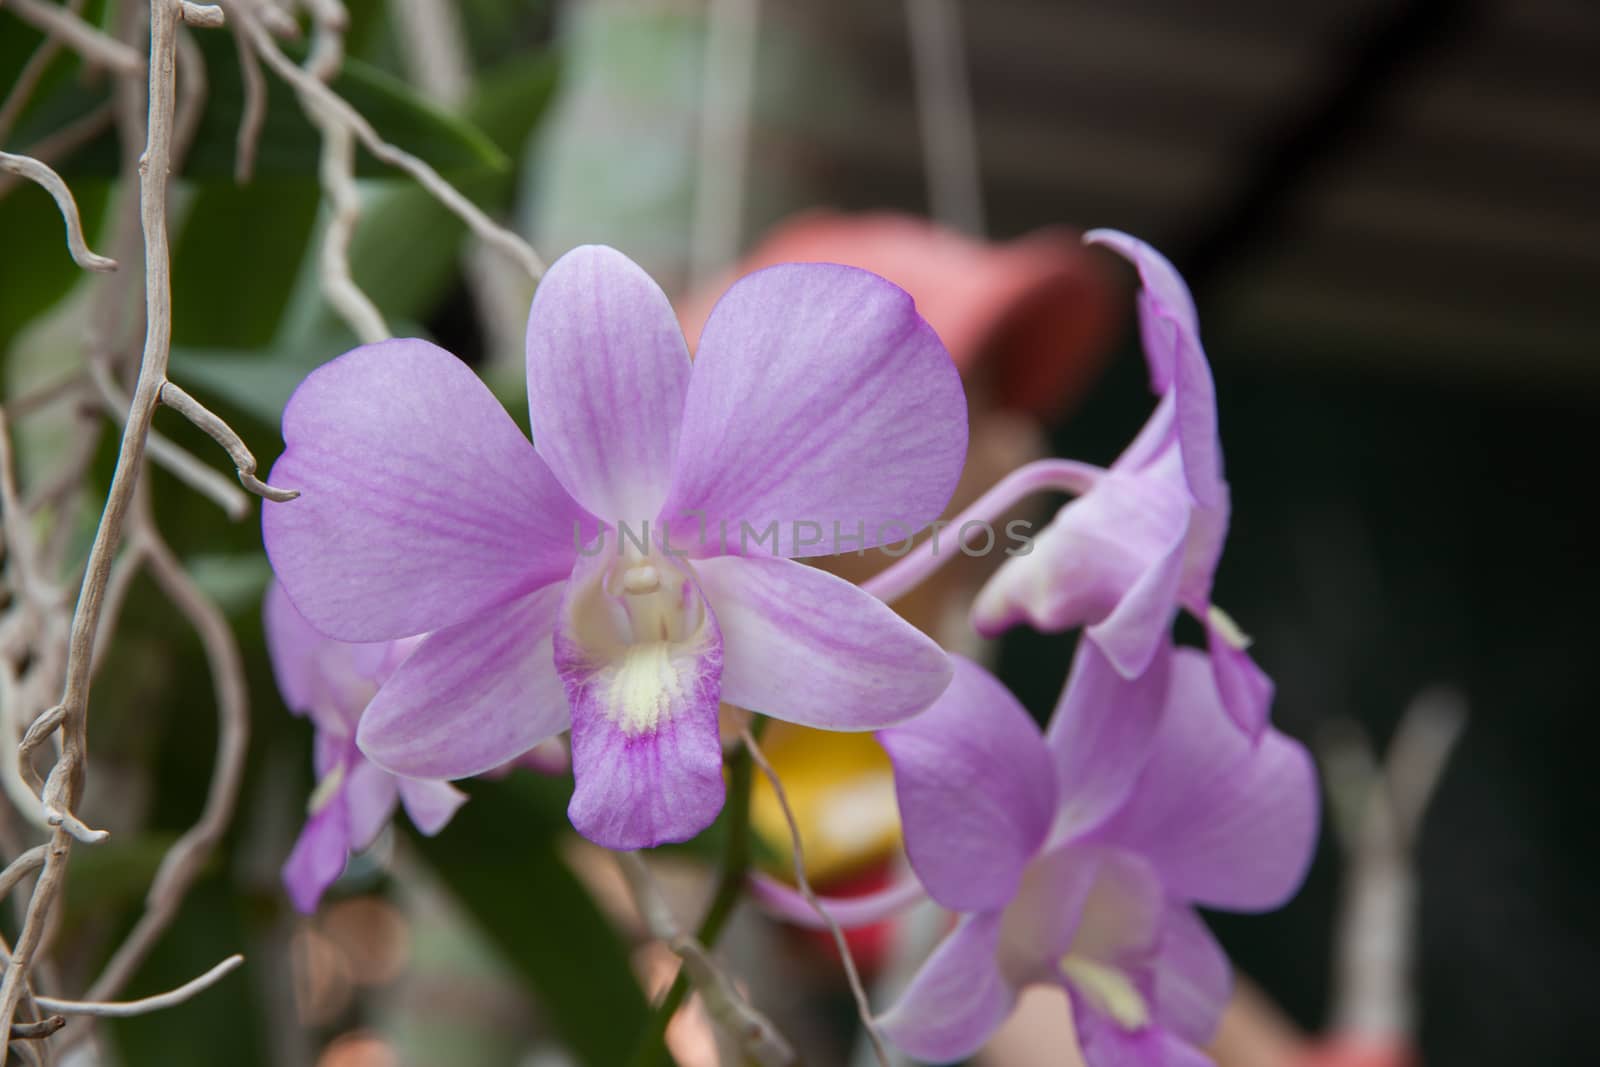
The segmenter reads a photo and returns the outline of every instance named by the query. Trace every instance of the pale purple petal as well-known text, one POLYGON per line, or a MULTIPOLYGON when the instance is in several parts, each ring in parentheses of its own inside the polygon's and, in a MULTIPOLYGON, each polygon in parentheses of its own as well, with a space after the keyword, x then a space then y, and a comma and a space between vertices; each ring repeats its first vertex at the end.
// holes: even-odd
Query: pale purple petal
POLYGON ((555 661, 571 706, 571 749, 575 785, 568 816, 580 834, 605 848, 629 850, 688 840, 710 825, 723 805, 724 789, 718 715, 724 648, 715 617, 699 601, 692 580, 683 577, 671 600, 685 605, 685 632, 630 636, 610 628, 618 621, 618 605, 606 602, 608 559, 598 556, 581 559, 567 588, 555 637, 555 661))
MULTIPOLYGON (((819 895, 818 899, 831 919, 844 930, 876 924, 894 916, 927 897, 922 884, 908 872, 905 877, 871 893, 848 897, 819 895)), ((801 891, 760 872, 750 875, 747 885, 751 898, 771 915, 803 928, 824 930, 828 927, 801 891)))
POLYGON ((441 831, 468 797, 446 781, 398 777, 396 779, 401 801, 411 821, 422 834, 431 836, 441 831))
POLYGON ((677 465, 664 516, 690 531, 703 516, 706 536, 695 554, 769 554, 787 557, 818 556, 897 542, 939 517, 954 489, 965 459, 967 428, 965 395, 956 370, 943 345, 904 291, 874 274, 838 264, 782 264, 749 275, 734 284, 716 305, 702 333, 690 381, 677 465), (756 543, 771 525, 772 540, 756 543))
POLYGON ((1202 507, 1217 507, 1223 482, 1214 381, 1199 338, 1198 321, 1191 294, 1177 271, 1167 259, 1145 242, 1115 230, 1095 230, 1085 235, 1085 241, 1110 248, 1137 266, 1143 287, 1139 302, 1142 336, 1151 370, 1153 387, 1159 394, 1174 393, 1178 434, 1181 444, 1184 467, 1191 490, 1202 507))
POLYGON ((1226 955, 1197 913, 1190 907, 1170 902, 1163 915, 1156 956, 1153 962, 1155 1013, 1161 1024, 1192 1044, 1205 1045, 1213 1038, 1232 991, 1232 968, 1226 955))
POLYGON ((696 561, 695 574, 721 628, 725 651, 721 698, 734 705, 790 722, 829 730, 864 731, 897 723, 927 707, 948 685, 951 667, 941 648, 876 598, 831 573, 789 560, 730 556, 696 561))
POLYGON ((1254 661, 1248 651, 1248 641, 1231 621, 1212 610, 1207 617, 1208 641, 1211 663, 1220 697, 1231 718, 1251 739, 1259 737, 1267 725, 1275 690, 1274 682, 1254 661))
MULTIPOLYGON (((608 717, 604 706, 616 698, 614 693, 582 688, 576 693, 572 736, 575 785, 568 813, 575 830, 596 844, 615 850, 630 850, 689 840, 708 827, 722 808, 725 792, 714 694, 704 678, 693 688, 693 695, 652 729, 630 733, 608 717)), ((706 668, 703 663, 671 665, 680 676, 706 668)))
POLYGON ((349 847, 351 851, 360 851, 370 846, 390 820, 398 801, 395 777, 368 760, 356 758, 347 770, 342 792, 348 815, 349 847))
POLYGON ((974 911, 1001 907, 1017 893, 1023 871, 1045 839, 1055 813, 1057 793, 1054 769, 1037 725, 1004 686, 971 660, 952 656, 953 678, 942 696, 923 713, 877 736, 893 762, 896 793, 908 856, 918 876, 936 901, 953 910, 974 911))
POLYGON ((574 249, 555 261, 538 285, 531 308, 527 334, 527 377, 532 432, 540 455, 573 498, 607 522, 625 521, 634 529, 656 518, 670 481, 690 374, 688 348, 666 295, 640 267, 613 248, 590 245, 574 249))
POLYGON ((321 649, 332 641, 314 629, 295 608, 278 582, 272 580, 267 587, 263 601, 263 619, 265 640, 275 679, 285 704, 292 712, 303 715, 310 710, 319 690, 318 660, 321 649))
POLYGON ((1073 1010, 1073 1020, 1084 1062, 1089 1067, 1214 1067, 1214 1062, 1207 1055, 1159 1025, 1153 1024, 1134 1030, 1126 1030, 1076 991, 1070 991, 1073 1010))
POLYGON ((323 894, 338 878, 343 871, 349 852, 348 822, 344 805, 336 800, 309 817, 282 870, 282 879, 296 909, 305 914, 314 913, 323 894))
POLYGON ((296 501, 263 504, 263 537, 275 570, 291 601, 315 627, 341 640, 367 642, 409 636, 461 622, 566 575, 576 554, 574 526, 584 516, 548 471, 518 427, 468 367, 445 351, 420 340, 391 340, 358 348, 312 372, 291 397, 283 418, 286 450, 269 475, 273 483, 301 491, 296 501))
POLYGON ((1000 914, 991 912, 963 917, 923 965, 895 1005, 877 1020, 881 1030, 898 1048, 919 1059, 942 1063, 960 1060, 976 1052, 1009 1015, 1017 997, 996 964, 1000 922, 1000 914))
POLYGON ((495 768, 568 727, 566 696, 554 665, 552 638, 564 585, 557 584, 491 610, 470 621, 429 635, 381 688, 361 720, 357 739, 368 758, 394 773, 419 778, 463 778, 495 768))
POLYGON ((1054 759, 1062 794, 1056 831, 1058 839, 1069 840, 1097 825, 1121 806, 1139 778, 1164 711, 1170 676, 1170 652, 1163 646, 1144 673, 1131 681, 1121 676, 1092 641, 1082 640, 1078 645, 1068 681, 1045 734, 1054 759))
POLYGON ((1131 473, 1113 470, 1085 495, 1067 504, 1033 542, 1031 552, 1007 559, 979 593, 973 608, 973 623, 982 635, 993 636, 1022 621, 1044 632, 1059 632, 1082 624, 1126 678, 1139 676, 1168 636, 1176 609, 1191 505, 1185 488, 1158 469, 1131 473))
MULTIPOLYGON (((564 738, 558 736, 550 738, 524 753, 491 770, 482 773, 478 776, 499 779, 519 770, 527 770, 541 775, 552 776, 564 775, 570 771, 571 766, 570 751, 564 738)), ((564 688, 561 695, 564 701, 564 688)))
POLYGON ((1244 911, 1273 909, 1288 899, 1299 886, 1312 856, 1318 821, 1318 796, 1314 765, 1303 746, 1275 730, 1268 730, 1254 743, 1237 727, 1223 707, 1208 657, 1196 650, 1181 649, 1175 654, 1169 700, 1149 761, 1127 804, 1095 832, 1095 837, 1149 857, 1172 895, 1208 906, 1244 911))

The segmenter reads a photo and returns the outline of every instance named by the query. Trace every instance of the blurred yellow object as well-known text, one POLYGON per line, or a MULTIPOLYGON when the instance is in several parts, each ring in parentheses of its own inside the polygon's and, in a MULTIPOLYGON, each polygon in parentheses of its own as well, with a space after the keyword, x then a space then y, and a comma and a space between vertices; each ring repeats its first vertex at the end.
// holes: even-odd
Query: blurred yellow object
MULTIPOLYGON (((900 844, 900 829, 890 761, 872 734, 828 732, 772 721, 763 740, 763 748, 783 783, 803 839, 807 877, 820 884, 848 875, 889 856, 900 844)), ((752 825, 756 833, 780 860, 783 871, 792 875, 792 846, 786 818, 766 777, 756 775, 751 800, 752 825)))

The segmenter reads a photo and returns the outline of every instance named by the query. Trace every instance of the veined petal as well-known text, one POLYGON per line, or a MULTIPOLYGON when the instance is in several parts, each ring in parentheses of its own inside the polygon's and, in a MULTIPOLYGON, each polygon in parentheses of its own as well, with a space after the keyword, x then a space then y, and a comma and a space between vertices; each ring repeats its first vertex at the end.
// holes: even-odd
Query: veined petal
POLYGON ((655 518, 668 490, 691 370, 687 347, 669 301, 658 285, 636 264, 614 248, 584 245, 567 253, 550 266, 534 295, 527 331, 527 375, 531 424, 537 450, 572 497, 607 522, 625 522, 634 528, 655 518))
POLYGON ((417 778, 463 778, 495 768, 568 727, 566 695, 555 669, 552 638, 564 585, 558 583, 486 612, 471 621, 431 634, 382 686, 360 722, 357 741, 368 758, 394 773, 417 778))
POLYGON ((1221 452, 1217 432, 1216 396, 1213 378, 1200 340, 1197 315, 1190 291, 1172 264, 1150 245, 1125 233, 1101 229, 1085 234, 1085 242, 1107 246, 1136 266, 1143 286, 1139 301, 1141 331, 1155 391, 1159 394, 1174 393, 1177 425, 1186 477, 1198 503, 1204 507, 1218 507, 1223 481, 1221 452))
POLYGON ((421 833, 430 837, 442 830, 468 796, 447 782, 440 780, 397 777, 396 781, 401 801, 410 819, 421 833))
POLYGON ((703 331, 691 374, 676 470, 663 516, 687 531, 699 526, 705 535, 695 554, 769 554, 792 558, 852 551, 902 540, 939 516, 950 498, 965 460, 967 429, 965 394, 949 354, 904 291, 876 275, 838 264, 782 264, 747 276, 734 284, 716 305, 703 331), (753 543, 771 528, 771 541, 753 543))
POLYGON ((725 648, 721 698, 737 706, 787 721, 829 730, 865 731, 897 723, 925 709, 949 684, 951 665, 940 647, 870 594, 834 575, 806 565, 783 559, 726 556, 695 561, 695 574, 720 627, 725 648))
POLYGON ((353 761, 347 772, 343 784, 343 799, 348 811, 349 847, 351 851, 360 851, 370 846, 388 823, 399 801, 395 777, 369 760, 359 758, 352 753, 353 761))
POLYGON ((346 865, 349 849, 349 830, 346 809, 342 802, 333 802, 325 805, 308 819, 282 870, 283 882, 296 909, 305 915, 314 913, 323 894, 338 878, 346 865))
POLYGON ((1062 794, 1055 834, 1057 840, 1072 840, 1104 820, 1123 804, 1140 776, 1164 712, 1170 676, 1170 652, 1163 646, 1144 673, 1131 681, 1122 677, 1092 640, 1080 640, 1067 683, 1046 732, 1046 741, 1055 761, 1056 775, 1062 794))
POLYGON ((628 561, 601 554, 581 559, 567 587, 555 640, 555 660, 571 706, 571 745, 575 787, 568 814, 578 832, 602 847, 625 851, 690 839, 713 822, 723 803, 724 788, 718 720, 724 647, 715 617, 705 605, 690 575, 663 558, 646 565, 654 585, 645 591, 630 578, 628 561))
POLYGON ((1009 1016, 1017 995, 1002 975, 996 961, 999 937, 1000 917, 996 911, 963 917, 920 969, 896 1004, 877 1020, 882 1031, 897 1047, 917 1058, 942 1063, 961 1060, 975 1052, 1009 1016))
POLYGON ((459 623, 566 575, 575 555, 575 526, 586 516, 554 479, 510 417, 468 367, 443 350, 421 340, 393 340, 360 347, 314 371, 293 394, 283 416, 286 450, 269 475, 274 483, 301 491, 296 501, 263 504, 263 532, 267 553, 291 601, 316 628, 344 641, 369 642, 408 636, 459 623))
POLYGON ((1055 812, 1057 787, 1050 755, 1033 720, 1002 684, 970 660, 952 655, 953 678, 943 695, 921 714, 878 735, 892 761, 906 847, 912 866, 934 900, 955 911, 975 911, 1002 907, 1016 895, 1025 868, 1044 841, 1055 812))
POLYGON ((1173 896, 1208 906, 1240 911, 1267 910, 1280 905, 1298 889, 1311 859, 1318 824, 1318 796, 1314 764, 1303 746, 1275 730, 1268 730, 1254 743, 1239 729, 1224 709, 1208 657, 1192 649, 1176 651, 1167 706, 1147 764, 1126 805, 1095 831, 1094 837, 1148 857, 1173 896))
POLYGON ((1208 1044, 1214 1036, 1232 990, 1232 968, 1226 954, 1193 908, 1169 901, 1162 919, 1156 956, 1153 963, 1155 1008, 1160 1024, 1194 1045, 1208 1044))

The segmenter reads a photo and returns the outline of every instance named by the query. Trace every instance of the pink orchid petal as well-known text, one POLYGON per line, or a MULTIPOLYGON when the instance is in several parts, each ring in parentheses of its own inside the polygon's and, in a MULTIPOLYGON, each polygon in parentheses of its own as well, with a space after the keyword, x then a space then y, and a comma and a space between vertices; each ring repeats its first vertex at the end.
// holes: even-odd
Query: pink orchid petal
POLYGON ((294 607, 278 582, 274 581, 268 584, 263 601, 264 635, 275 679, 286 706, 296 714, 307 714, 316 698, 319 686, 318 658, 322 649, 330 640, 312 627, 294 607))
POLYGON ((1092 1067, 1215 1067, 1214 1060, 1160 1025, 1150 1025, 1134 1030, 1126 1030, 1077 991, 1071 991, 1074 1026, 1084 1062, 1092 1067))
POLYGON ((1101 229, 1085 234, 1085 241, 1112 249, 1137 267, 1143 287, 1139 301, 1141 330, 1156 392, 1175 394, 1177 427, 1187 479, 1197 502, 1204 507, 1218 507, 1223 484, 1222 459, 1218 437, 1215 384, 1200 340, 1197 315, 1190 291, 1172 264, 1150 245, 1125 233, 1101 229))
POLYGON ((923 713, 877 736, 891 758, 907 853, 916 872, 934 899, 952 910, 975 911, 1001 907, 1017 893, 1024 870, 1047 835, 1056 808, 1057 788, 1051 758, 1035 723, 1002 683, 968 659, 952 656, 953 678, 943 695, 923 713))
POLYGON ((1068 503, 1034 540, 1029 553, 1008 558, 978 594, 973 607, 973 623, 980 633, 991 637, 1023 621, 1044 632, 1056 632, 1083 625, 1125 677, 1138 677, 1167 636, 1176 611, 1190 508, 1187 492, 1159 471, 1129 473, 1113 469, 1082 497, 1068 503))
POLYGON ((1091 640, 1080 640, 1065 689, 1051 718, 1045 738, 1054 758, 1062 796, 1056 831, 1058 838, 1070 839, 1091 829, 1117 810, 1126 800, 1140 776, 1164 712, 1170 676, 1170 652, 1161 651, 1143 674, 1132 680, 1123 678, 1091 640))
POLYGON ((658 285, 637 265, 615 249, 583 245, 553 263, 535 292, 527 330, 527 375, 531 424, 536 447, 560 483, 587 509, 608 522, 624 521, 634 530, 655 519, 666 494, 677 449, 690 373, 688 350, 669 301, 658 285))
POLYGON ((1194 649, 1176 651, 1168 702, 1149 760, 1126 805, 1097 830, 1094 837, 1149 857, 1172 895, 1207 906, 1243 911, 1277 908, 1297 890, 1311 859, 1318 825, 1318 795, 1314 765, 1303 746, 1275 730, 1268 730, 1254 743, 1239 729, 1224 709, 1208 657, 1194 649))
POLYGON ((1017 995, 1001 973, 996 961, 1001 916, 995 912, 964 916, 923 965, 895 1005, 877 1020, 881 1030, 898 1048, 919 1059, 944 1063, 963 1059, 976 1052, 1010 1014, 1017 995))
MULTIPOLYGON (((834 922, 845 930, 874 925, 896 915, 927 897, 922 884, 908 873, 904 878, 862 896, 841 897, 818 895, 818 899, 834 922)), ((825 930, 827 925, 799 889, 759 872, 750 876, 747 886, 751 897, 772 916, 806 929, 825 930)))
POLYGON ((710 825, 722 807, 725 793, 718 716, 724 651, 716 617, 702 606, 691 578, 685 578, 671 601, 688 605, 682 633, 626 635, 607 629, 616 622, 619 606, 609 601, 611 556, 598 554, 580 559, 563 598, 554 646, 555 661, 571 707, 571 749, 575 786, 568 812, 574 828, 592 842, 615 850, 629 850, 688 840, 710 825))
POLYGON ((411 821, 422 834, 432 836, 442 830, 467 798, 466 794, 443 780, 396 777, 396 781, 401 801, 411 821))
POLYGON ((566 696, 554 666, 552 635, 564 586, 558 583, 486 612, 471 621, 431 634, 383 685, 361 720, 357 741, 368 758, 394 773, 419 778, 462 778, 488 771, 568 727, 566 696))
POLYGON ((951 497, 965 459, 966 401, 958 374, 945 348, 902 290, 874 274, 835 264, 784 264, 756 272, 735 283, 715 306, 703 332, 691 375, 677 465, 664 515, 684 530, 705 526, 697 554, 768 554, 792 558, 831 554, 898 542, 938 517, 951 497), (771 541, 755 543, 771 527, 771 541))
POLYGON ((695 561, 695 573, 721 629, 725 650, 721 697, 731 704, 783 720, 828 730, 861 731, 885 727, 920 712, 942 692, 950 679, 950 665, 939 646, 874 597, 834 575, 791 560, 728 556, 695 561))
POLYGON ((349 850, 349 829, 345 806, 336 799, 309 818, 297 840, 282 870, 282 880, 296 909, 305 915, 314 913, 323 894, 341 875, 347 862, 349 850))
POLYGON ((291 397, 283 417, 286 450, 269 475, 273 483, 301 491, 295 501, 263 504, 263 532, 267 551, 290 600, 315 627, 341 640, 367 642, 403 637, 453 625, 566 575, 574 555, 574 526, 584 515, 556 482, 513 421, 468 367, 445 351, 421 340, 393 340, 360 347, 312 372, 291 397))
POLYGON ((353 852, 364 850, 372 844, 388 823, 395 810, 398 800, 397 786, 394 776, 375 764, 352 753, 353 761, 349 766, 343 786, 343 796, 348 814, 349 849, 353 852))
POLYGON ((1162 1024, 1181 1038, 1195 1045, 1208 1044, 1214 1036, 1232 992, 1232 967, 1224 951, 1193 908, 1169 902, 1163 915, 1154 967, 1154 991, 1155 1011, 1162 1024))

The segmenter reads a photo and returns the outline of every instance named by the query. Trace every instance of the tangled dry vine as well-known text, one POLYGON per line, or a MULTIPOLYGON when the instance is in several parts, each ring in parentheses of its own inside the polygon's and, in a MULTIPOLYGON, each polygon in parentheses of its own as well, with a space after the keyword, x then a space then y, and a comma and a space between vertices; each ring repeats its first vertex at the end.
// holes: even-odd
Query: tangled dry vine
MULTIPOLYGON (((14 852, 0 874, 0 898, 22 893, 21 928, 14 945, 0 944, 0 1067, 13 1053, 32 1063, 48 1062, 47 1042, 65 1048, 89 1038, 93 1019, 155 1012, 200 994, 244 962, 235 954, 176 990, 132 1001, 114 1000, 179 913, 186 895, 229 823, 240 791, 250 716, 241 653, 222 611, 186 571, 157 526, 143 469, 153 460, 239 521, 250 513, 248 498, 212 467, 153 430, 156 408, 167 405, 223 447, 244 490, 272 501, 293 500, 295 491, 259 480, 256 460, 238 433, 168 377, 172 316, 168 222, 170 176, 179 172, 205 103, 207 74, 191 33, 226 28, 234 34, 246 98, 237 137, 236 178, 248 181, 268 106, 263 65, 289 84, 324 142, 319 174, 329 212, 318 266, 329 303, 364 341, 390 336, 382 316, 349 274, 348 247, 362 210, 353 180, 357 145, 411 177, 463 221, 484 246, 495 249, 536 282, 545 269, 543 259, 520 236, 496 223, 422 160, 388 142, 330 86, 343 60, 347 16, 339 0, 302 0, 298 7, 261 0, 221 0, 214 5, 174 0, 119 3, 111 33, 82 19, 80 0, 0 0, 0 9, 42 31, 46 38, 0 104, 0 132, 13 126, 51 57, 66 49, 111 78, 109 101, 21 153, 0 153, 0 197, 20 178, 41 185, 58 205, 71 258, 85 270, 106 274, 91 294, 85 339, 85 368, 0 407, 0 512, 4 587, 0 599, 0 744, 15 745, 16 757, 0 760, 0 784, 14 807, 45 841, 14 852), (198 819, 167 851, 147 894, 144 913, 80 1000, 35 991, 51 974, 48 947, 73 849, 106 839, 77 815, 89 769, 88 724, 92 682, 134 577, 146 571, 201 639, 216 691, 218 738, 208 796, 198 819), (90 249, 73 192, 51 164, 114 123, 124 149, 108 257, 90 249), (32 486, 18 485, 11 442, 13 422, 69 404, 79 433, 55 469, 32 486), (70 530, 90 496, 90 469, 101 435, 113 425, 119 434, 115 469, 87 556, 72 558, 70 530), (302 12, 312 27, 312 49, 303 67, 288 59, 277 39, 297 36, 302 12), (142 315, 125 319, 143 277, 142 315), (42 776, 34 760, 48 757, 42 776)), ((683 957, 688 978, 757 1061, 782 1063, 793 1057, 783 1039, 739 994, 702 944, 683 933, 656 893, 641 860, 624 855, 624 869, 650 930, 683 957)))

